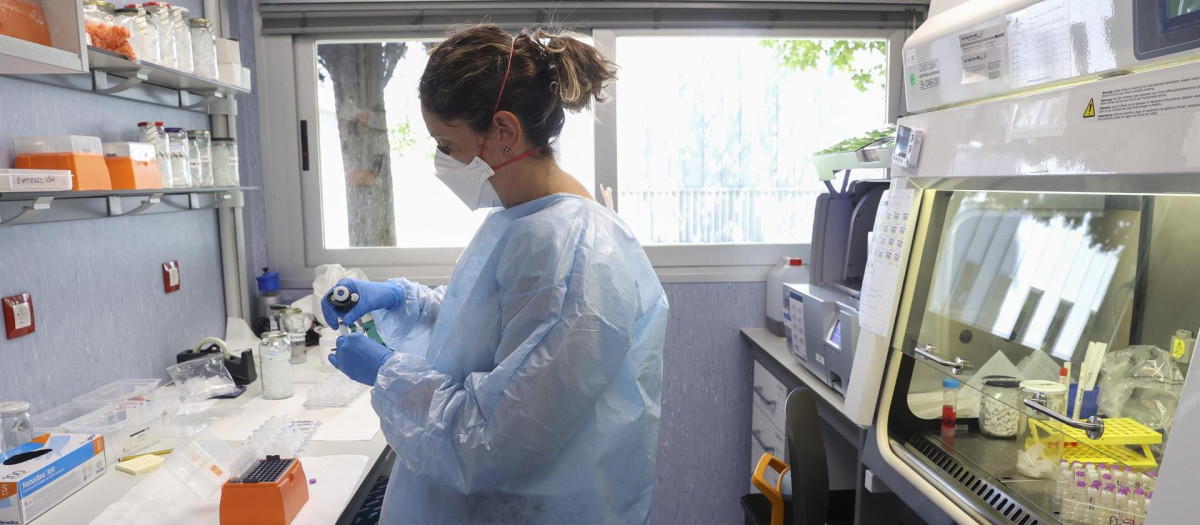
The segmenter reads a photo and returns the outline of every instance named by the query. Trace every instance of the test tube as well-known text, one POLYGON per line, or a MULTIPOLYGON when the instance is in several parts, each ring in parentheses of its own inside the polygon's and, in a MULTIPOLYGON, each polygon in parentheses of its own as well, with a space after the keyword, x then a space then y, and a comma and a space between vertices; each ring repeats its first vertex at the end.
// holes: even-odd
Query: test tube
POLYGON ((942 436, 953 436, 956 425, 956 412, 957 394, 960 384, 958 380, 950 378, 943 379, 943 408, 941 426, 941 432, 942 436))

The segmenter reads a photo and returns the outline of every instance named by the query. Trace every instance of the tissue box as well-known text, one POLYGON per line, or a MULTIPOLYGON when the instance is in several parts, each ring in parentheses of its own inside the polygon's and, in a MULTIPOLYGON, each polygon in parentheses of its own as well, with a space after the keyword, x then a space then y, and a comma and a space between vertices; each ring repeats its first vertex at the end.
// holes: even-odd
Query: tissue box
POLYGON ((0 524, 25 525, 97 478, 105 474, 106 470, 104 440, 100 435, 47 433, 36 437, 30 442, 0 454, 0 516, 0 524))

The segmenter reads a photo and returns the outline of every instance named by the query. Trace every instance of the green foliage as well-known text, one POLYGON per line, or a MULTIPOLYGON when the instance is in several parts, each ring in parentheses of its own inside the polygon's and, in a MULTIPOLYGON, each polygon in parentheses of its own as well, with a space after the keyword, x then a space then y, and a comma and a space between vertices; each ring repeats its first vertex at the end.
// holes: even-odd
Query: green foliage
POLYGON ((413 149, 416 143, 416 140, 413 134, 412 127, 407 117, 401 122, 388 129, 388 138, 391 151, 402 154, 413 149))
POLYGON ((856 66, 856 57, 875 54, 882 56, 886 55, 886 41, 877 40, 763 40, 759 43, 765 48, 774 50, 781 65, 799 71, 813 70, 820 64, 823 57, 827 57, 833 67, 840 71, 849 73, 856 89, 865 93, 871 86, 884 84, 886 72, 882 63, 866 67, 856 66))

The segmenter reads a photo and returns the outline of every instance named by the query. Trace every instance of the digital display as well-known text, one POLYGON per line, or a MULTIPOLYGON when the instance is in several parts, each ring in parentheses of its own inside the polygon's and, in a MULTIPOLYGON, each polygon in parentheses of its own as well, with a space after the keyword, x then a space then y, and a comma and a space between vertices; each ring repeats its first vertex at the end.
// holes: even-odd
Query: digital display
POLYGON ((841 349, 841 323, 839 319, 833 326, 829 333, 828 340, 831 344, 841 349))
POLYGON ((1165 31, 1172 31, 1196 24, 1200 21, 1200 0, 1160 0, 1162 12, 1162 18, 1165 31))

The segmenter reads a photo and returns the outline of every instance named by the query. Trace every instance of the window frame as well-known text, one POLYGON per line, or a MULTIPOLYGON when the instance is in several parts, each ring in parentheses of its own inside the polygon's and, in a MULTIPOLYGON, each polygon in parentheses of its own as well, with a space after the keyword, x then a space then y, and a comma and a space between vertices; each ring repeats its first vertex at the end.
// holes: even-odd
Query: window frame
MULTIPOLYGON (((446 283, 462 248, 324 248, 320 185, 319 111, 317 100, 316 42, 379 40, 408 40, 441 37, 425 31, 397 31, 388 33, 264 36, 260 38, 263 64, 274 64, 260 74, 259 103, 276 122, 263 122, 264 185, 276 191, 264 191, 268 230, 267 257, 270 266, 281 273, 283 287, 307 288, 318 265, 334 263, 362 269, 371 279, 384 279, 400 275, 429 284, 446 283), (300 123, 307 120, 309 171, 300 166, 300 123), (298 173, 299 184, 287 174, 298 173)), ((662 282, 752 282, 765 280, 765 272, 783 256, 808 257, 809 244, 733 243, 727 244, 645 245, 645 250, 662 282)), ((597 47, 614 57, 616 38, 627 36, 725 36, 778 38, 875 38, 887 41, 886 120, 893 123, 904 111, 901 49, 911 30, 877 29, 765 29, 761 28, 629 29, 594 29, 590 31, 597 47)), ((607 103, 595 107, 595 184, 613 188, 614 200, 619 209, 616 114, 619 101, 618 86, 613 86, 607 103)))

